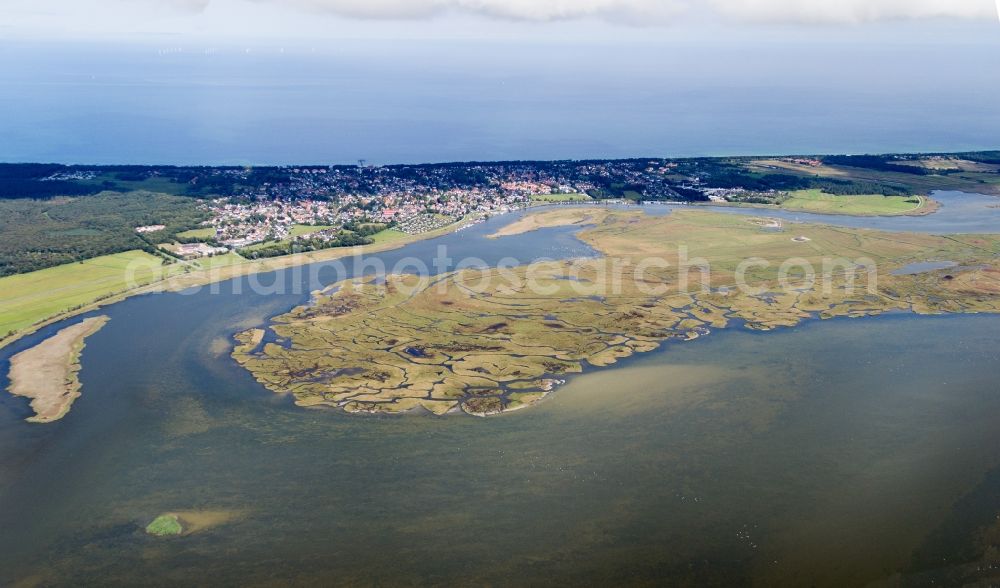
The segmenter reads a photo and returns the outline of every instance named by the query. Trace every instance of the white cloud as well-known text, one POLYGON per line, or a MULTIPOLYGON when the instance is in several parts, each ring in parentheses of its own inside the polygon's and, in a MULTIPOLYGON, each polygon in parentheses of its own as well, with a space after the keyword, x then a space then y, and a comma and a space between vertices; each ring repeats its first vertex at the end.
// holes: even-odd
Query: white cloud
MULTIPOLYGON (((997 17, 994 0, 444 0, 257 0, 279 4, 291 4, 311 10, 351 17, 379 19, 403 19, 427 17, 443 13, 461 13, 520 20, 543 21, 591 18, 652 24, 666 24, 684 13, 704 12, 706 3, 710 12, 730 20, 771 23, 778 22, 844 24, 891 20, 943 17, 984 19, 997 17)), ((173 0, 188 3, 199 0, 173 0)))
MULTIPOLYGON (((214 38, 260 38, 277 39, 330 38, 351 35, 381 37, 422 35, 430 38, 456 36, 475 38, 481 34, 508 37, 516 36, 581 35, 595 34, 620 35, 621 31, 604 27, 603 23, 657 26, 679 23, 695 23, 691 30, 714 21, 733 23, 802 23, 844 25, 858 23, 943 17, 996 20, 995 0, 0 0, 0 37, 73 38, 168 35, 214 38), (559 21, 580 21, 579 25, 546 25, 559 21), (536 26, 519 26, 522 21, 536 26)), ((662 34, 653 27, 644 35, 662 34)))
POLYGON ((995 3, 988 0, 712 0, 713 8, 722 16, 742 21, 835 24, 848 24, 879 21, 947 17, 978 19, 997 19, 995 3))
POLYGON ((284 0, 256 0, 263 2, 290 4, 313 11, 326 12, 349 17, 379 19, 401 19, 420 18, 449 13, 467 14, 515 20, 540 21, 568 20, 592 17, 616 21, 631 21, 654 19, 662 22, 686 9, 687 0, 284 0))

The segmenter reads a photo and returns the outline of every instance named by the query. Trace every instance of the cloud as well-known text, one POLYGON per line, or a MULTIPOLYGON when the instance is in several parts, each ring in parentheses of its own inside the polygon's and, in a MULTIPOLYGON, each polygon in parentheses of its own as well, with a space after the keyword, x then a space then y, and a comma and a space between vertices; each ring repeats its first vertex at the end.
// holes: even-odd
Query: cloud
POLYGON ((136 5, 144 5, 156 9, 164 9, 179 13, 201 13, 209 6, 212 0, 132 0, 128 2, 125 0, 118 0, 120 7, 128 5, 132 8, 142 8, 136 5))
POLYGON ((739 21, 832 24, 851 24, 881 21, 948 17, 972 19, 997 19, 995 2, 986 0, 712 0, 713 9, 721 16, 739 21))
MULTIPOLYGON (((666 24, 685 14, 703 14, 706 9, 717 17, 739 22, 842 24, 942 17, 977 19, 995 19, 997 15, 994 0, 437 0, 255 0, 275 4, 291 4, 311 11, 332 13, 341 16, 371 19, 402 19, 425 18, 447 13, 471 14, 487 17, 529 21, 548 21, 593 18, 612 21, 651 24, 666 24)), ((189 5, 209 0, 172 0, 189 5)))
POLYGON ((518 23, 546 23, 560 21, 585 21, 647 26, 694 23, 693 29, 712 21, 736 24, 806 23, 845 26, 858 23, 943 17, 997 21, 996 0, 0 0, 0 23, 5 37, 101 37, 109 35, 146 36, 150 33, 212 37, 312 38, 347 34, 370 35, 414 34, 445 35, 510 34, 512 29, 523 35, 569 34, 570 27, 520 27, 518 23), (459 21, 450 16, 475 17, 459 21), (364 19, 370 23, 352 22, 348 19, 364 19), (424 19, 416 27, 407 24, 424 19), (462 30, 453 30, 460 21, 462 30), (501 23, 494 32, 491 25, 501 23))
MULTIPOLYGON (((312 11, 331 13, 342 16, 373 19, 401 19, 424 18, 447 13, 470 14, 494 18, 529 21, 549 21, 578 19, 591 17, 609 20, 626 21, 651 18, 663 21, 678 14, 686 9, 687 0, 290 0, 286 2, 312 11)), ((256 0, 263 2, 277 2, 280 0, 256 0)))

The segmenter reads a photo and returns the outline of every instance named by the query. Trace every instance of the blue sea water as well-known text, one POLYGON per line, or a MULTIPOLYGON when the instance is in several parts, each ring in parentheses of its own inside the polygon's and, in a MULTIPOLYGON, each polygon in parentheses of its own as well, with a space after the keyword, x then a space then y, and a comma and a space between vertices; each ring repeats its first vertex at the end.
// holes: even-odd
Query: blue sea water
POLYGON ((661 43, 615 44, 579 42, 340 41, 319 47, 214 49, 204 45, 176 46, 167 40, 138 45, 0 43, 0 161, 45 161, 85 163, 246 164, 349 163, 362 159, 375 163, 709 155, 962 150, 996 148, 1000 129, 1000 78, 993 76, 993 52, 974 44, 935 43, 920 40, 883 46, 878 43, 693 43, 665 40, 661 43))

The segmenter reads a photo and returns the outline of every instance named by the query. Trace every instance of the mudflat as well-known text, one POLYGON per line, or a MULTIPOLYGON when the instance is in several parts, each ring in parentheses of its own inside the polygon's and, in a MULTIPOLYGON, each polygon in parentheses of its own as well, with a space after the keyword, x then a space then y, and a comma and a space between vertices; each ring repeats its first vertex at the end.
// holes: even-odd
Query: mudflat
POLYGON ((74 401, 81 395, 78 374, 81 366, 79 360, 86 338, 100 330, 110 320, 106 315, 86 319, 61 331, 35 346, 12 357, 9 375, 10 383, 9 391, 15 395, 30 398, 35 415, 27 419, 29 422, 48 423, 61 419, 68 413, 74 401))

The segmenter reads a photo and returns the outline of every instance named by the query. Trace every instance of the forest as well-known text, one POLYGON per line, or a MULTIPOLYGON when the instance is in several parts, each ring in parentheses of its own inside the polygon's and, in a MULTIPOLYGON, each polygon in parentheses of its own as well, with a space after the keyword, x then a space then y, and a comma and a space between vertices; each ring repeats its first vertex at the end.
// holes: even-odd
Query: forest
POLYGON ((138 226, 162 224, 168 228, 156 235, 157 243, 169 239, 176 233, 193 228, 208 217, 199 207, 199 201, 185 197, 144 192, 122 193, 103 192, 90 196, 77 198, 59 197, 42 200, 14 199, 0 199, 0 277, 83 260, 112 253, 138 249, 156 253, 155 244, 133 230, 138 226))

